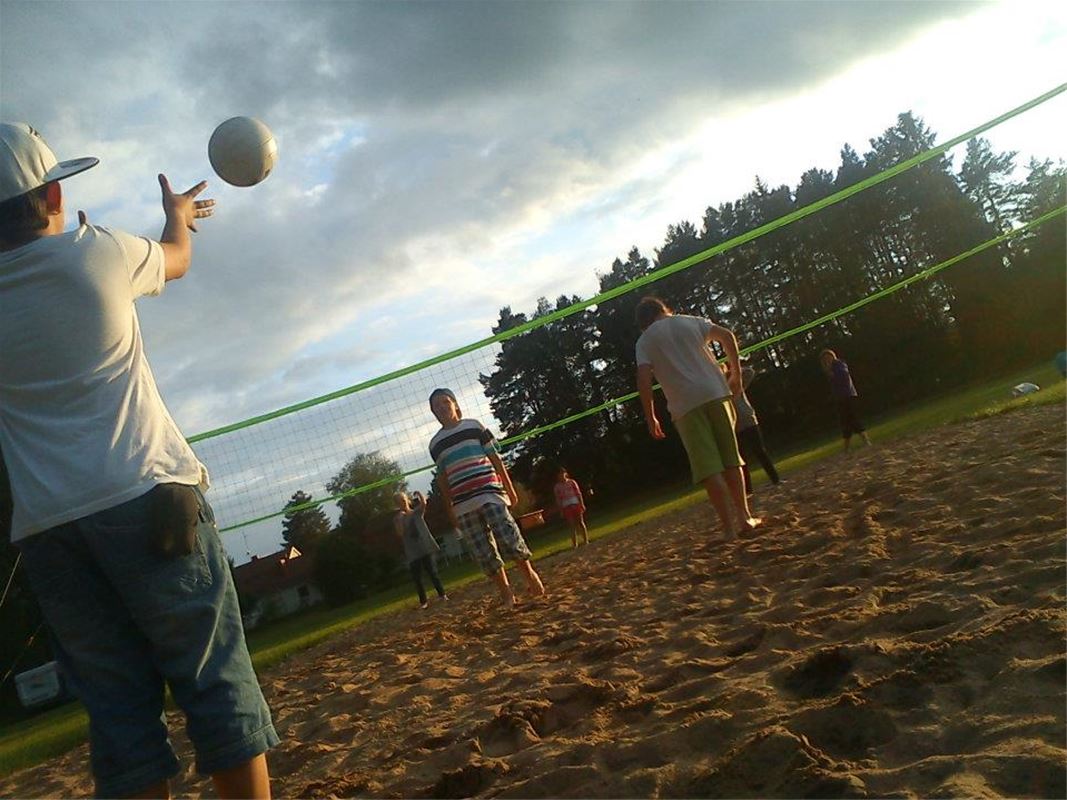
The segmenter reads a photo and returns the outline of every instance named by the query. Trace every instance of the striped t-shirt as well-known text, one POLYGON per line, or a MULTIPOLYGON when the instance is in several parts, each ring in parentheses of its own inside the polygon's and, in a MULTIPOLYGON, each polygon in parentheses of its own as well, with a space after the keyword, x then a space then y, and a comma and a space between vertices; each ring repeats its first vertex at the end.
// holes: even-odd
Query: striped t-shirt
POLYGON ((472 511, 488 503, 507 505, 507 497, 502 481, 488 456, 497 453, 495 441, 491 433, 479 422, 473 419, 462 419, 456 426, 441 429, 430 441, 429 451, 440 473, 444 474, 449 487, 454 512, 458 515, 472 511))

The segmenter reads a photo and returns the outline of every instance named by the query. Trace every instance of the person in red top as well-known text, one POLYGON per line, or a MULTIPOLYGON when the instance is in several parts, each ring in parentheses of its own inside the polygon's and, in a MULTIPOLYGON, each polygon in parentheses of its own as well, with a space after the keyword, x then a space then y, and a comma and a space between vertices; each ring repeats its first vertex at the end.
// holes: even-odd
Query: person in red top
POLYGON ((577 482, 570 477, 566 469, 561 467, 557 474, 557 481, 554 487, 555 499, 561 515, 572 527, 572 548, 578 548, 578 534, 581 533, 583 544, 588 544, 588 533, 584 519, 585 507, 582 492, 577 482))

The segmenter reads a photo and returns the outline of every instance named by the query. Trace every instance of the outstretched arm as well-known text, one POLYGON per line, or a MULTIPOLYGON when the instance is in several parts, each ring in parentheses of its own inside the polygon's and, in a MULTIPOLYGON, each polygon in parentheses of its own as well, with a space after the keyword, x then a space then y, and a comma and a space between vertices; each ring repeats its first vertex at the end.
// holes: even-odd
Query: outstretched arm
POLYGON ((165 215, 165 224, 160 239, 165 259, 165 276, 167 281, 180 278, 186 274, 191 261, 191 240, 190 231, 197 231, 196 220, 209 217, 213 212, 215 203, 213 199, 199 200, 194 199, 207 187, 206 181, 202 181, 185 192, 177 195, 173 192, 165 175, 161 174, 158 177, 162 193, 162 203, 165 215))

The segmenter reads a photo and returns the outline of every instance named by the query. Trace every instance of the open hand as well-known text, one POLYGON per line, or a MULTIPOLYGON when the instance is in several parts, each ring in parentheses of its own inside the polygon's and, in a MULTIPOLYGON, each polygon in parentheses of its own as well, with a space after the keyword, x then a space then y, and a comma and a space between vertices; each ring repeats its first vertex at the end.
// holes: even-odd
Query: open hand
POLYGON ((164 211, 168 218, 175 217, 190 230, 196 232, 196 220, 209 217, 213 214, 215 203, 214 199, 194 200, 206 187, 208 182, 202 181, 179 195, 174 193, 165 175, 161 174, 158 177, 162 192, 162 202, 164 211))

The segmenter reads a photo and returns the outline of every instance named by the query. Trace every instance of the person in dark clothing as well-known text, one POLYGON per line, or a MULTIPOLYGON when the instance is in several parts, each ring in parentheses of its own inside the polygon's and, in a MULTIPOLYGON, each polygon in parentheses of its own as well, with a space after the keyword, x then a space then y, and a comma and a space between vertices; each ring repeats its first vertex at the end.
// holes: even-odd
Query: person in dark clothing
POLYGON ((858 415, 858 393, 852 380, 847 363, 838 357, 834 350, 826 349, 820 353, 820 363, 829 380, 838 411, 844 443, 844 451, 848 452, 852 436, 857 433, 868 447, 871 442, 858 415))
POLYGON ((752 494, 753 490, 748 462, 757 460, 774 486, 780 483, 780 478, 773 462, 765 447, 757 415, 746 394, 746 390, 756 374, 754 368, 743 364, 741 371, 741 379, 742 391, 732 397, 736 415, 735 428, 739 447, 746 463, 742 468, 746 494, 752 494))

